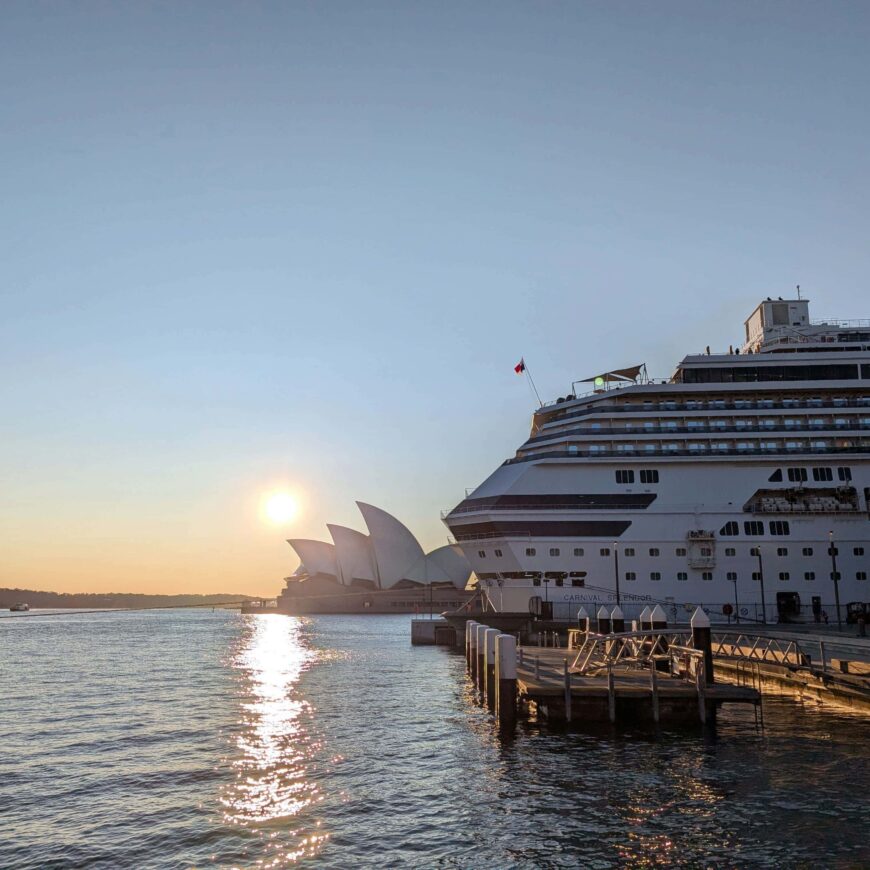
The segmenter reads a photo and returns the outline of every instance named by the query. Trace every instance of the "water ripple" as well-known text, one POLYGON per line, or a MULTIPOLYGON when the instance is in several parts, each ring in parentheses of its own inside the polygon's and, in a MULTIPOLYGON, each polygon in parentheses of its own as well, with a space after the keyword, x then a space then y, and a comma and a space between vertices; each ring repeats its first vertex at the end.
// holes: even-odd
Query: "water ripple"
POLYGON ((473 699, 462 658, 435 648, 410 648, 408 619, 400 617, 324 617, 313 619, 172 611, 4 621, 0 629, 0 670, 5 691, 0 722, 0 868, 24 868, 317 867, 556 868, 580 867, 845 868, 870 866, 867 837, 870 723, 859 717, 802 707, 786 698, 765 703, 766 731, 759 734, 750 711, 728 709, 720 715, 718 739, 710 742, 693 733, 564 733, 526 722, 512 739, 502 739, 473 699))

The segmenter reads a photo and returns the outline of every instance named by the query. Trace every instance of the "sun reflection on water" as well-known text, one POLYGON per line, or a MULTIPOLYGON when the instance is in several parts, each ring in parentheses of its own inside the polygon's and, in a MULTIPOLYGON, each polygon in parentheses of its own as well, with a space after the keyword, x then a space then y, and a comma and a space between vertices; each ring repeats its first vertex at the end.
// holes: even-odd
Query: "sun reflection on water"
POLYGON ((302 620, 289 617, 263 614, 248 618, 230 665, 239 672, 240 720, 234 739, 236 752, 232 761, 236 777, 221 800, 224 810, 224 821, 262 833, 274 840, 272 860, 266 860, 265 866, 281 866, 317 852, 326 837, 315 822, 302 823, 298 815, 306 808, 322 799, 318 785, 310 777, 311 758, 322 748, 310 726, 311 705, 297 693, 300 677, 316 658, 316 652, 305 644, 302 620))

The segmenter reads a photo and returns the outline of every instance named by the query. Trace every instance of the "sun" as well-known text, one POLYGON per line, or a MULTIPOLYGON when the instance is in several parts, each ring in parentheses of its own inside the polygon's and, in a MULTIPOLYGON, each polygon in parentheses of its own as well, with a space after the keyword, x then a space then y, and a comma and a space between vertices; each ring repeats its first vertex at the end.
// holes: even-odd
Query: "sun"
POLYGON ((274 524, 283 524, 288 522, 294 518, 297 512, 297 502, 289 492, 279 491, 270 494, 265 498, 264 505, 264 511, 267 518, 274 524))

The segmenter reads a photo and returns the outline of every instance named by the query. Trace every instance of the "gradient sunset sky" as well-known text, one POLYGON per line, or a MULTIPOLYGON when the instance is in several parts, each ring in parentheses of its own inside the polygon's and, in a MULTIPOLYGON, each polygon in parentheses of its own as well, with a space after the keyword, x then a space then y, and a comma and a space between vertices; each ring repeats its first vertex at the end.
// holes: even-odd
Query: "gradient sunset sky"
POLYGON ((429 549, 447 541, 439 515, 507 458, 526 435, 534 398, 512 367, 524 355, 545 401, 568 391, 575 378, 645 361, 654 376, 667 377, 682 354, 741 341, 742 321, 762 296, 789 296, 799 282, 815 316, 870 317, 870 51, 870 5, 855 3, 222 3, 6 2, 0 10, 0 175, 1 179, 0 585, 71 591, 224 592, 275 594, 297 563, 284 537, 327 537, 326 521, 364 528, 353 500, 369 501, 401 517, 429 549), (299 496, 301 511, 291 524, 268 524, 259 510, 263 494, 284 487, 299 496))

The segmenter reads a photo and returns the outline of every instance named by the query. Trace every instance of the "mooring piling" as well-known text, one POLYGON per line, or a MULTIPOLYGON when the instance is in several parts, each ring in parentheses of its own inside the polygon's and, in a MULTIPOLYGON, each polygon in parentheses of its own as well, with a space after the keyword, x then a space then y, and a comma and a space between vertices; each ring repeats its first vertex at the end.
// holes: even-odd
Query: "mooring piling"
POLYGON ((692 634, 692 646, 703 653, 703 671, 705 675, 705 685, 711 685, 714 681, 711 629, 709 616, 702 608, 698 607, 693 614, 690 622, 692 634))
POLYGON ((496 676, 496 639, 501 633, 497 628, 487 628, 484 634, 485 647, 484 652, 485 669, 484 690, 485 701, 487 706, 491 711, 495 709, 496 697, 495 699, 496 676))
POLYGON ((476 662, 475 683, 482 696, 485 689, 485 633, 489 627, 485 625, 479 624, 475 627, 476 647, 476 654, 475 658, 476 662))
POLYGON ((499 634, 496 638, 496 654, 495 658, 496 666, 496 713, 500 726, 504 728, 512 728, 515 724, 517 712, 517 646, 515 637, 507 634, 499 634))
POLYGON ((478 623, 472 619, 465 622, 465 651, 467 667, 468 671, 471 672, 473 667, 473 662, 472 658, 474 629, 478 623))

